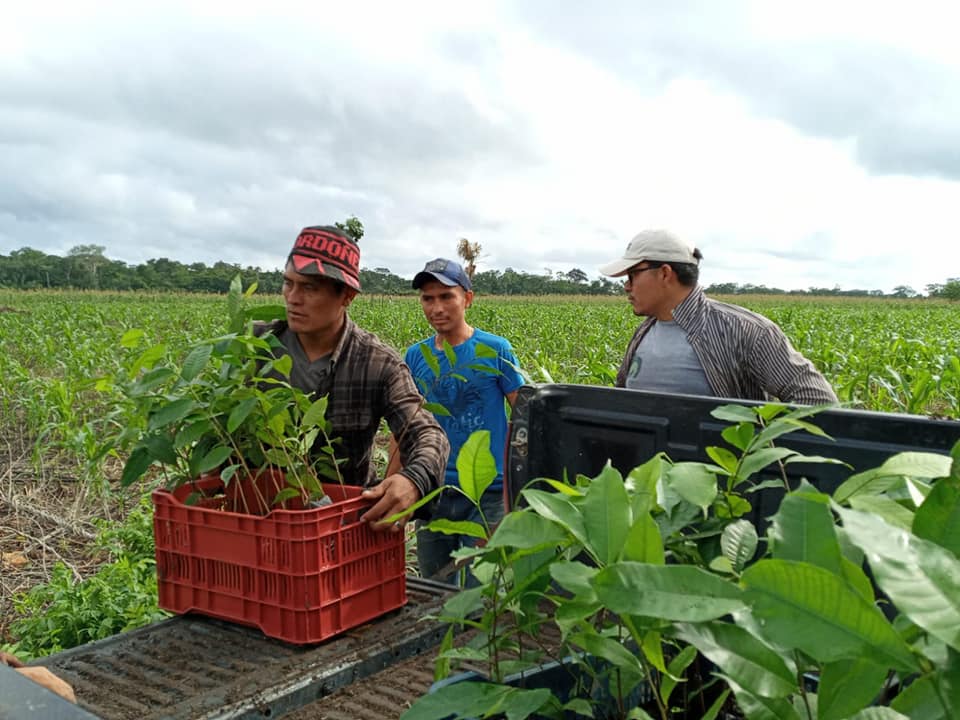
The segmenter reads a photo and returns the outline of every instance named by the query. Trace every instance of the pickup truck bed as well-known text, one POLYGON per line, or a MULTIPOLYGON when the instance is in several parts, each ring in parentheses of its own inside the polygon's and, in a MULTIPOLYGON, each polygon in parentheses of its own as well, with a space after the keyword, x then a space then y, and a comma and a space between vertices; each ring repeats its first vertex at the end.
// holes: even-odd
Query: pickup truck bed
POLYGON ((41 663, 71 684, 83 708, 98 717, 110 720, 165 718, 276 718, 351 683, 437 646, 446 628, 423 617, 436 613, 455 588, 411 577, 407 580, 408 605, 373 622, 316 645, 296 646, 266 637, 258 630, 194 615, 181 616, 44 658, 41 663))

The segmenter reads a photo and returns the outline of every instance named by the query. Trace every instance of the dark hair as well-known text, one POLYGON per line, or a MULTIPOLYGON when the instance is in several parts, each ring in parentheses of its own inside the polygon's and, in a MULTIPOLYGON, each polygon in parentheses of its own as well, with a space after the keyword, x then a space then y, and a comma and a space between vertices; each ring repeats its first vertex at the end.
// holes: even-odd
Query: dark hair
POLYGON ((699 249, 694 248, 693 255, 698 263, 686 263, 655 261, 648 261, 648 267, 659 267, 663 265, 669 265, 676 275, 679 283, 684 286, 691 287, 696 285, 699 278, 699 262, 703 256, 699 249))

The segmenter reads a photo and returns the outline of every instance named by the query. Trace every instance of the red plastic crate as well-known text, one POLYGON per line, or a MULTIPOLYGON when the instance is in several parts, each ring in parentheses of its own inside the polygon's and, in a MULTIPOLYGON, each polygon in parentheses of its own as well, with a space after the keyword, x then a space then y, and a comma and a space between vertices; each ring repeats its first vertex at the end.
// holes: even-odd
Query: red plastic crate
POLYGON ((360 499, 361 488, 324 483, 324 490, 333 500, 332 505, 306 510, 275 510, 265 516, 239 514, 211 507, 217 502, 205 499, 202 504, 188 505, 183 502, 197 489, 210 490, 221 484, 218 478, 209 478, 170 491, 158 490, 153 493, 159 607, 177 613, 194 612, 257 627, 268 636, 299 644, 319 642, 406 604, 405 546, 403 533, 375 532, 357 518, 371 503, 360 499))

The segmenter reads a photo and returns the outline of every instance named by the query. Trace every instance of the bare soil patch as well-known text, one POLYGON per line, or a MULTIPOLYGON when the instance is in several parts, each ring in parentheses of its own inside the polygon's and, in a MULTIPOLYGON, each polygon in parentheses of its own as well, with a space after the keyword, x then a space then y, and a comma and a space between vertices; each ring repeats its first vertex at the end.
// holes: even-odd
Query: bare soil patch
POLYGON ((24 436, 14 425, 0 425, 0 642, 11 642, 10 625, 15 616, 13 602, 15 597, 48 580, 57 561, 64 563, 78 580, 88 577, 108 558, 92 551, 97 529, 95 522, 98 518, 121 518, 133 499, 117 493, 95 495, 86 484, 77 481, 75 469, 70 463, 54 457, 33 458, 34 439, 24 436))

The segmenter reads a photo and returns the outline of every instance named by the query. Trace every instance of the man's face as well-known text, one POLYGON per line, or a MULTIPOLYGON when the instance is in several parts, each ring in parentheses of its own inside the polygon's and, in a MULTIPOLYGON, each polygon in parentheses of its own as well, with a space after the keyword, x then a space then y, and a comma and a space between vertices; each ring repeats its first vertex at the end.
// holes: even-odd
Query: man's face
POLYGON ((465 323, 465 312, 472 302, 474 292, 465 290, 459 286, 448 286, 438 281, 427 281, 420 288, 420 300, 425 317, 433 328, 441 335, 455 330, 465 323))
POLYGON ((294 270, 289 262, 284 272, 282 293, 286 304, 288 325, 296 333, 307 334, 338 330, 345 311, 356 295, 356 291, 348 287, 338 291, 338 282, 322 276, 302 274, 294 270))
POLYGON ((656 314, 660 309, 660 305, 664 297, 666 276, 670 268, 664 265, 653 267, 648 261, 642 261, 628 270, 624 287, 636 316, 647 316, 656 314))

